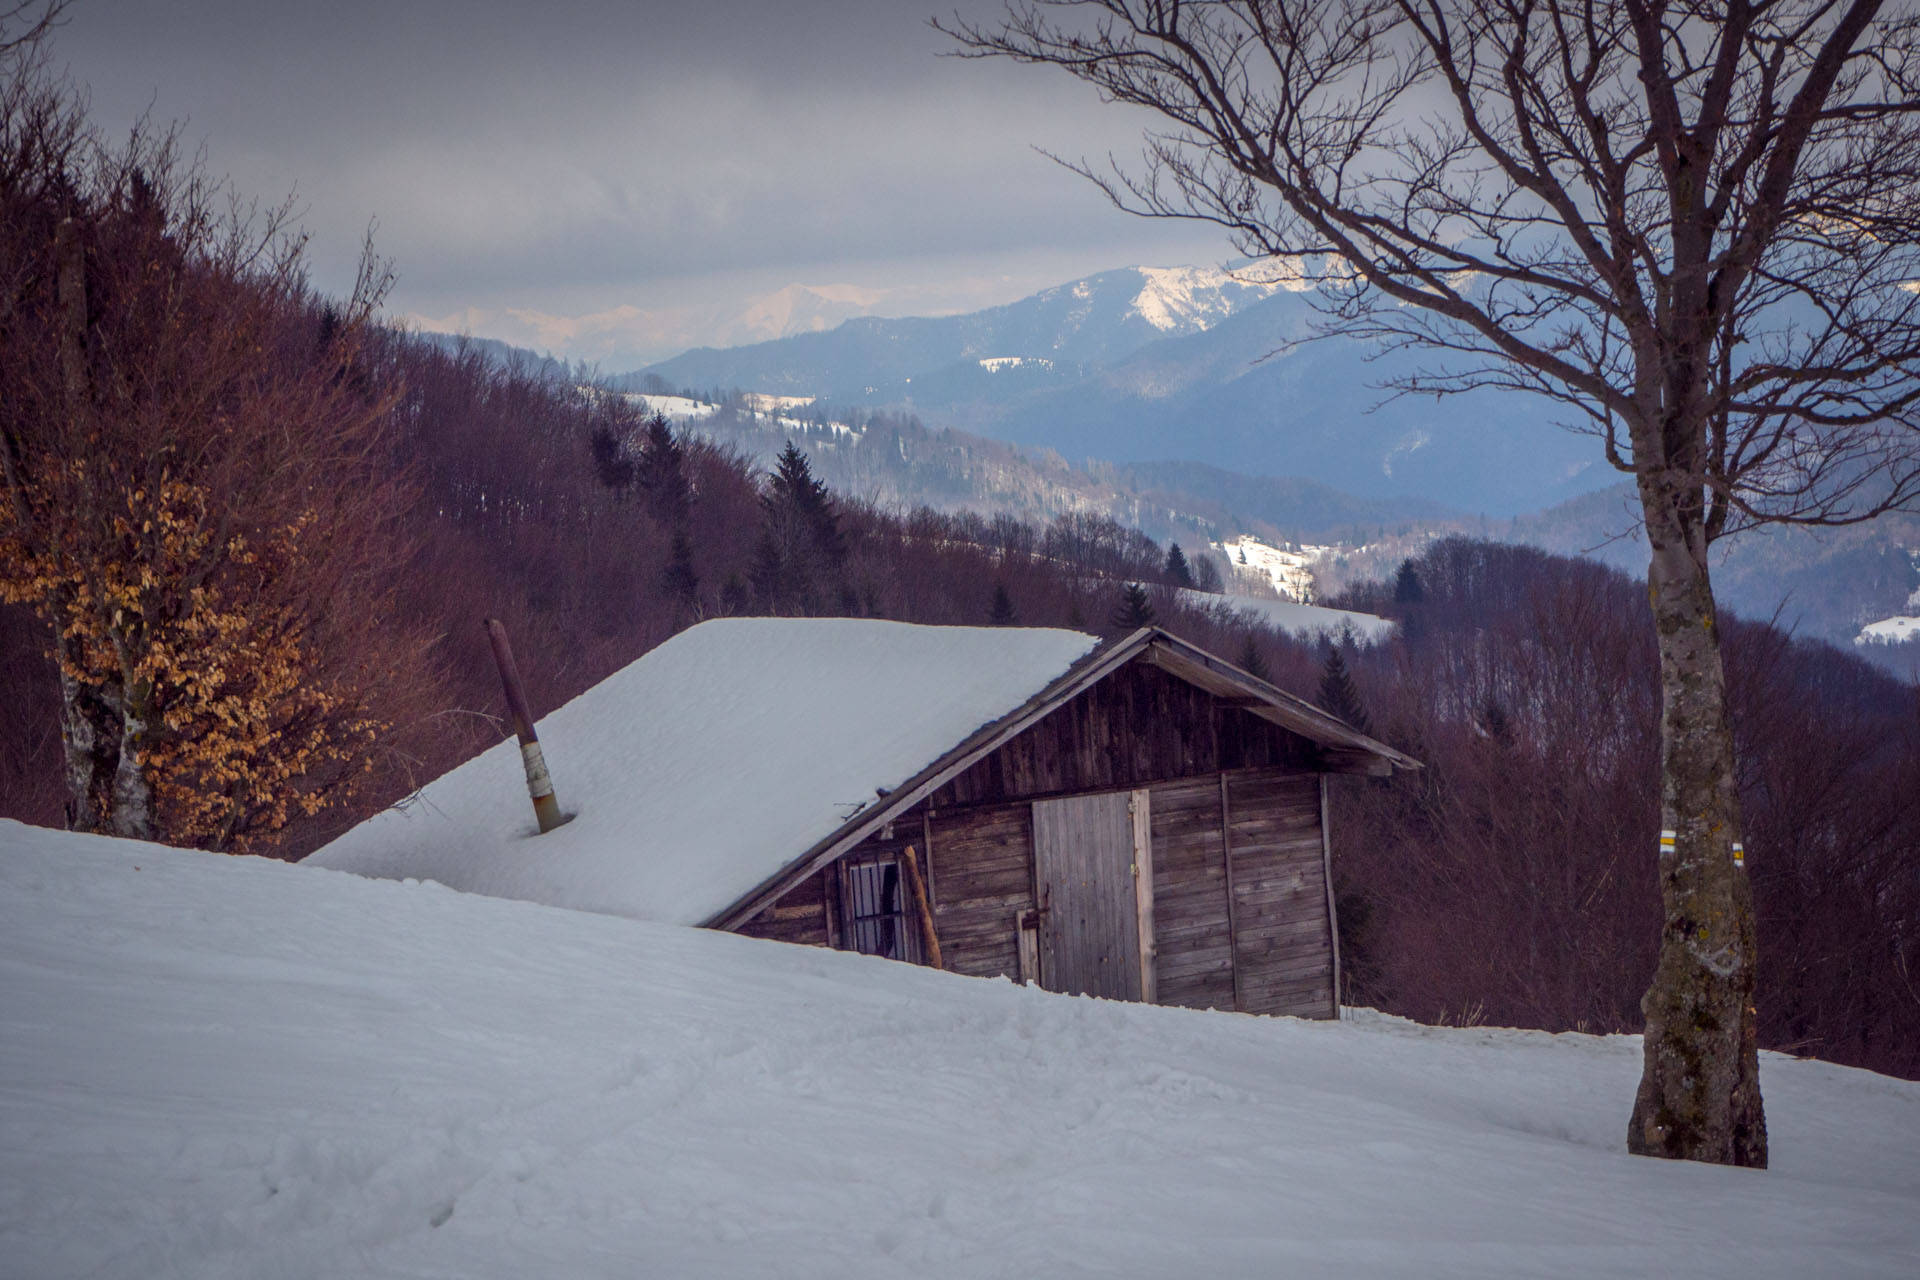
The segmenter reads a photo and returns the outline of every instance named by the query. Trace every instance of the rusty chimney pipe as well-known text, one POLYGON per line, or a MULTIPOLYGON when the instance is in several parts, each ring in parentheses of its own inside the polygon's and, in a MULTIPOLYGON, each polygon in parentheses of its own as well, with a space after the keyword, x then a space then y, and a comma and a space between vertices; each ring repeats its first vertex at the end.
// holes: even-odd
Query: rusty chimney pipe
POLYGON ((551 832, 566 821, 559 808, 504 627, 498 620, 488 619, 485 624, 502 681, 515 732, 520 744, 528 788, 541 834, 551 832))

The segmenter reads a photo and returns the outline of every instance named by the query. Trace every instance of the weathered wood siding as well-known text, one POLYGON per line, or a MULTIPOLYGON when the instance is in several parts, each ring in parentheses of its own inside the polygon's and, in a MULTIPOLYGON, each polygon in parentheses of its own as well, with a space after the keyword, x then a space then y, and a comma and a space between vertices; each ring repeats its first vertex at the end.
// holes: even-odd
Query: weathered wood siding
POLYGON ((1311 743, 1237 707, 1221 704, 1213 695, 1146 662, 1137 662, 1113 674, 946 783, 931 797, 934 810, 1026 798, 1128 788, 1244 767, 1310 768, 1314 752, 1311 743))
POLYGON ((1143 995, 1139 905, 1134 874, 1132 792, 1109 792, 1039 801, 1033 804, 1035 882, 1048 914, 1041 930, 1042 984, 1051 990, 1109 998, 1139 1000, 1143 995))
POLYGON ((772 905, 753 917, 735 931, 747 936, 808 945, 829 946, 833 943, 829 930, 828 900, 829 880, 835 873, 835 868, 830 866, 805 879, 772 905))
POLYGON ((1154 881, 1156 962, 1158 1003, 1199 1008, 1236 1008, 1221 811, 1221 784, 1217 774, 1152 786, 1149 807, 1154 881))
MULTIPOLYGON (((1333 1017, 1333 955, 1321 840, 1318 780, 1311 743, 1142 661, 1108 678, 959 775, 848 856, 895 853, 910 843, 918 848, 947 969, 974 976, 1021 976, 1019 920, 1036 907, 1032 800, 1145 787, 1149 801, 1156 995, 1159 1003, 1320 1017, 1333 1017)), ((833 946, 834 868, 808 878, 738 930, 753 936, 833 946)))
POLYGON ((1333 1017, 1332 945, 1321 842, 1318 778, 1261 773, 1227 775, 1227 801, 1240 1007, 1251 1012, 1319 1017, 1333 1017))
POLYGON ((933 814, 929 823, 932 873, 930 886, 936 927, 949 971, 977 976, 1019 976, 1018 916, 1034 908, 1033 852, 1030 805, 1018 804, 933 814))

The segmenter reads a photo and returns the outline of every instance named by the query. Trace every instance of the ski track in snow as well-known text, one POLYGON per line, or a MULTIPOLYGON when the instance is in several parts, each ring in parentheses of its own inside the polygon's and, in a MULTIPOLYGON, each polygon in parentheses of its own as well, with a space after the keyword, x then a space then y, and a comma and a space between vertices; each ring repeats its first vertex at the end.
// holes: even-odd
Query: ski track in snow
POLYGON ((1419 1026, 1365 1011, 1334 1025, 1072 999, 870 959, 248 859, 232 859, 0 824, 0 1275, 11 1277, 1022 1276, 1912 1276, 1920 1244, 1920 1086, 1824 1064, 1764 1059, 1775 1168, 1765 1173, 1635 1159, 1620 1150, 1638 1066, 1638 1039, 1419 1026))

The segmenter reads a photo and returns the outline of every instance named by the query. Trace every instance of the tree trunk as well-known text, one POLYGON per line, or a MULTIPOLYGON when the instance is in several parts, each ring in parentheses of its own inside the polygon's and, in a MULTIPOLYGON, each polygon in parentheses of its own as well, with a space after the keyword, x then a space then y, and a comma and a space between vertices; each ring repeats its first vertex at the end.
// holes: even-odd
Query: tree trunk
POLYGON ((1673 843, 1663 837, 1659 857, 1664 915, 1659 964, 1642 1004, 1645 1020, 1643 1073, 1630 1123, 1628 1147, 1637 1154, 1755 1167, 1767 1164, 1767 1142, 1758 1075, 1754 990, 1755 942, 1750 884, 1736 849, 1741 834, 1732 739, 1698 492, 1672 473, 1641 474, 1640 485, 1652 550, 1648 581, 1657 634, 1662 684, 1662 823, 1673 843))
MULTIPOLYGON (((152 716, 125 676, 114 686, 91 685, 73 675, 79 668, 63 631, 68 621, 67 598, 52 601, 62 700, 61 725, 69 791, 68 821, 72 829, 146 840, 154 839, 154 811, 151 782, 141 758, 152 716)), ((77 452, 93 444, 93 388, 89 364, 90 324, 85 252, 78 223, 69 217, 57 225, 55 241, 56 285, 60 314, 60 357, 69 441, 77 452)), ((126 646, 115 638, 123 673, 131 664, 126 646)))

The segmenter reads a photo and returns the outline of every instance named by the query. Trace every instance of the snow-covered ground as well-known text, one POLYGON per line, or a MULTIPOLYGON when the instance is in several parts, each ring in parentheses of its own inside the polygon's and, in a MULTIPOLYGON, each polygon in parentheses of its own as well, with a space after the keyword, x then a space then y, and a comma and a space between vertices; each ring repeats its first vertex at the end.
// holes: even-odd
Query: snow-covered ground
POLYGON ((1920 638, 1920 616, 1893 616, 1873 623, 1866 625, 1855 639, 1856 644, 1878 643, 1883 644, 1900 644, 1920 638))
MULTIPOLYGON (((835 436, 857 440, 863 433, 860 429, 841 421, 810 422, 782 413, 782 409, 800 407, 813 403, 815 397, 746 393, 742 398, 748 417, 759 429, 775 434, 790 432, 801 433, 825 431, 835 436)), ((689 427, 711 434, 711 424, 701 425, 719 413, 720 405, 682 396, 647 393, 625 393, 625 398, 646 414, 659 414, 678 426, 689 427)))
POLYGON ((1392 620, 1368 613, 1335 609, 1287 600, 1239 595, 1211 595, 1195 591, 1182 591, 1182 598, 1202 607, 1225 607, 1246 614, 1275 628, 1308 639, 1327 638, 1337 640, 1349 633, 1358 644, 1373 644, 1392 634, 1395 625, 1392 620))
POLYGON ((676 423, 687 423, 710 417, 718 411, 718 405, 677 395, 627 393, 625 398, 636 405, 642 413, 659 414, 676 423))
POLYGON ((1272 546, 1250 535, 1242 535, 1209 545, 1225 557, 1233 573, 1271 586, 1282 598, 1303 602, 1310 599, 1314 590, 1314 562, 1337 548, 1308 545, 1285 548, 1272 546))
POLYGON ((1129 309, 1161 332, 1194 332, 1207 329, 1252 302, 1268 296, 1286 286, 1275 280, 1262 279, 1255 273, 1239 274, 1212 267, 1177 266, 1157 268, 1135 267, 1143 282, 1129 309))
POLYGON ((1335 1025, 1144 1007, 1057 996, 864 958, 260 861, 162 849, 0 823, 0 1274, 12 1277, 345 1277, 1334 1277, 1912 1277, 1920 1250, 1920 1086, 1823 1064, 1764 1058, 1775 1167, 1764 1173, 1642 1160, 1620 1150, 1639 1057, 1635 1039, 1426 1027, 1365 1013, 1335 1025))

